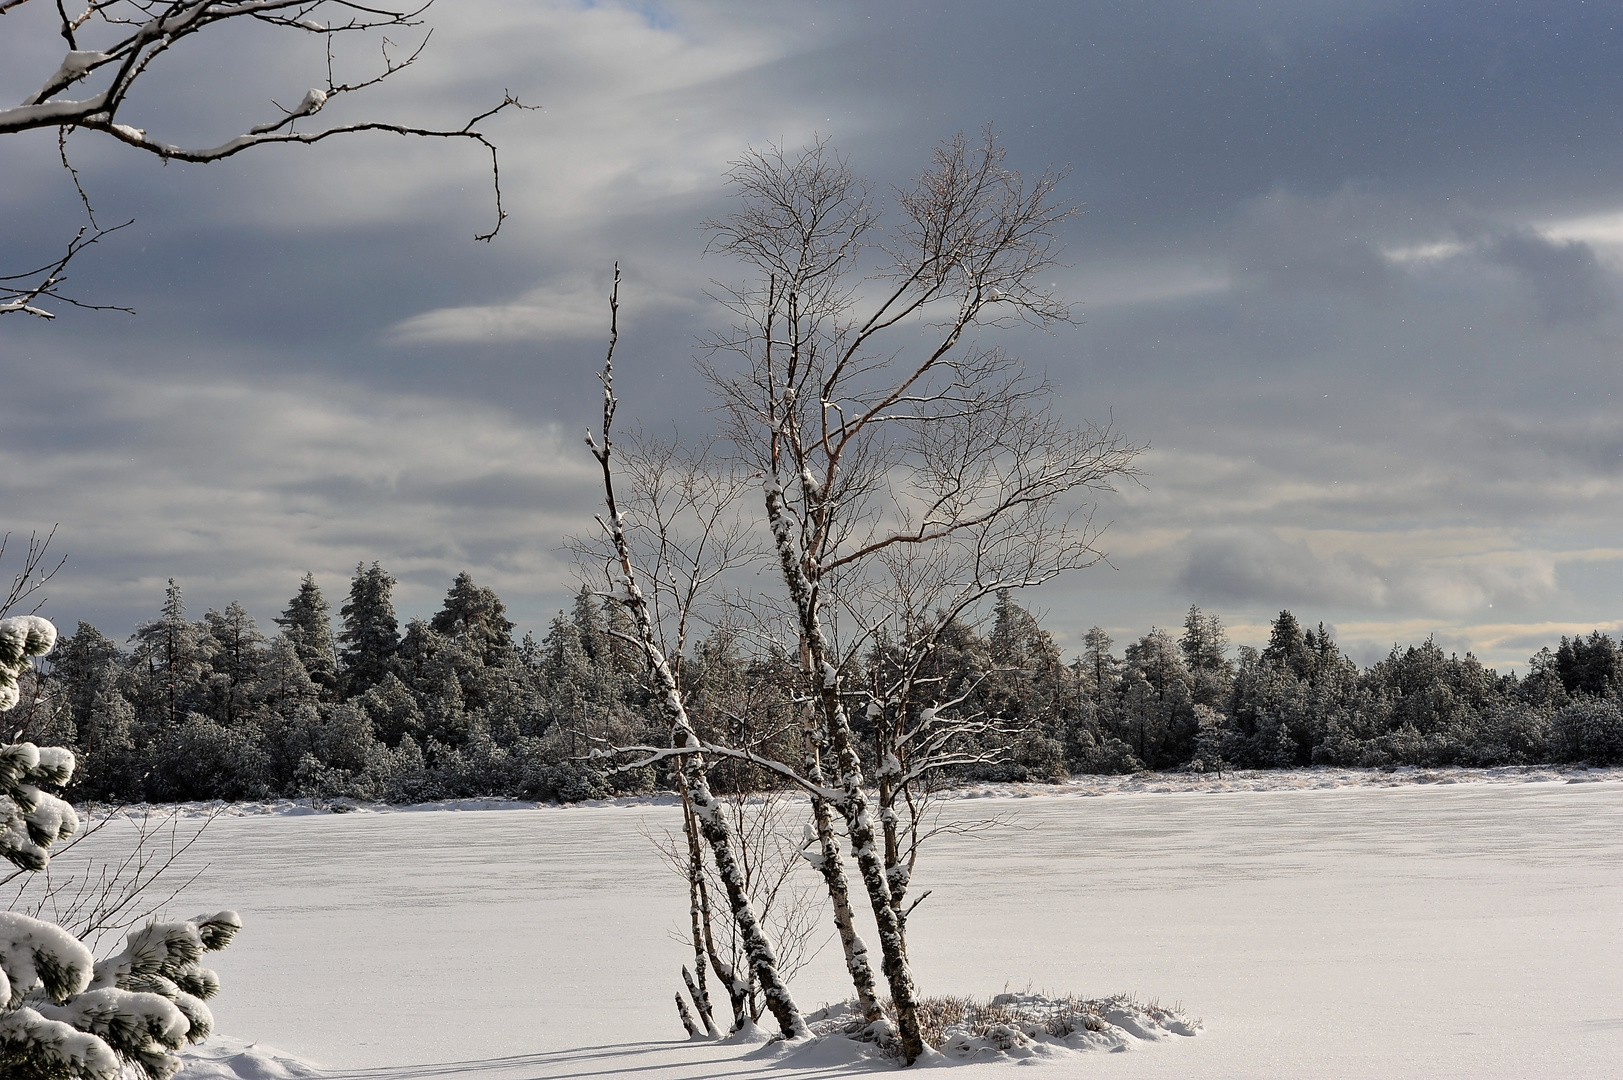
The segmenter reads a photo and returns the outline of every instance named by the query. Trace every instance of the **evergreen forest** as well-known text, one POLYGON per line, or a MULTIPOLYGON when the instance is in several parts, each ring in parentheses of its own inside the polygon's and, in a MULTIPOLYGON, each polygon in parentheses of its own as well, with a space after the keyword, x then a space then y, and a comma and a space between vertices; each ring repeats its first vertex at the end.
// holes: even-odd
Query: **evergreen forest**
MULTIPOLYGON (((480 796, 576 801, 667 786, 653 768, 609 770, 595 749, 658 743, 664 728, 651 707, 639 648, 622 637, 624 613, 584 589, 538 642, 531 633, 516 641, 502 600, 465 573, 456 576, 437 615, 400 627, 390 597, 395 580, 376 563, 357 567, 334 634, 329 602, 309 574, 267 634, 237 602, 192 621, 172 579, 160 614, 121 644, 84 622, 58 642, 12 720, 19 740, 70 747, 80 760, 76 798, 133 802, 293 798, 409 802, 480 796)), ((1265 648, 1230 647, 1220 618, 1191 605, 1180 634, 1157 628, 1121 648, 1100 627, 1087 631, 1082 654, 1067 662, 1037 619, 1004 591, 981 620, 941 627, 920 681, 939 703, 993 723, 965 726, 964 765, 945 771, 939 780, 1051 781, 1076 773, 1336 766, 1478 766, 1623 762, 1623 649, 1602 631, 1566 639, 1532 657, 1527 676, 1503 675, 1426 640, 1360 670, 1322 625, 1306 629, 1290 611, 1279 612, 1265 648)), ((680 662, 689 713, 702 737, 789 756, 799 735, 795 698, 799 658, 750 646, 737 631, 718 626, 680 662)), ((880 636, 861 657, 863 668, 846 682, 856 734, 862 738, 868 686, 878 686, 900 650, 880 636)), ((725 792, 772 786, 770 774, 736 760, 712 765, 712 784, 725 792)))

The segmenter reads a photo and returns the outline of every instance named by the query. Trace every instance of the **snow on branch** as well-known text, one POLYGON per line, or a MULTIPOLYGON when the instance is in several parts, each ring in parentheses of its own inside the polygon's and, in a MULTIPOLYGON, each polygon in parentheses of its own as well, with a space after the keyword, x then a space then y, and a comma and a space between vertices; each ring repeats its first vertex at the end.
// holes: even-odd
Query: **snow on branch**
MULTIPOLYGON (((490 155, 496 207, 496 224, 476 238, 489 241, 499 230, 503 219, 498 161, 495 144, 475 126, 509 108, 530 108, 505 91, 501 102, 456 127, 440 128, 367 120, 301 132, 293 130, 296 121, 318 114, 334 97, 370 88, 414 64, 426 46, 429 33, 403 58, 391 53, 388 38, 381 45, 382 67, 375 75, 355 82, 341 81, 334 74, 330 42, 335 35, 420 26, 427 4, 415 9, 377 8, 344 0, 249 0, 239 3, 180 2, 158 3, 148 0, 117 0, 91 4, 76 16, 59 4, 61 34, 69 46, 61 63, 21 105, 0 111, 0 135, 47 127, 96 130, 169 161, 210 162, 230 157, 254 146, 273 143, 315 143, 337 135, 376 131, 408 136, 466 140, 481 145, 490 155), (292 108, 277 106, 279 115, 211 147, 184 147, 148 133, 150 129, 122 121, 121 112, 134 85, 160 56, 224 21, 249 18, 279 29, 321 35, 329 39, 325 85, 309 88, 292 108), (78 37, 88 22, 121 35, 98 49, 79 48, 78 37), (63 97, 64 93, 81 82, 95 91, 78 98, 63 97), (324 9, 339 16, 323 22, 312 17, 324 9)), ((0 12, 20 5, 13 1, 0 12)))
MULTIPOLYGON (((163 159, 202 163, 220 161, 257 146, 284 143, 313 144, 338 136, 378 132, 410 137, 456 140, 478 145, 489 156, 495 211, 495 223, 474 238, 489 242, 499 231, 505 218, 497 146, 478 125, 509 109, 533 109, 505 90, 500 101, 458 126, 438 127, 368 119, 297 131, 298 123, 319 114, 334 98, 371 88, 411 66, 420 57, 432 33, 427 31, 403 56, 388 38, 382 38, 380 66, 368 77, 346 81, 335 74, 331 43, 338 35, 418 28, 429 3, 413 8, 376 7, 351 0, 241 0, 235 4, 192 0, 90 0, 77 10, 58 0, 58 33, 67 46, 58 64, 18 106, 0 109, 0 136, 53 127, 63 136, 77 129, 97 131, 163 159), (322 84, 304 89, 292 107, 271 104, 275 114, 212 146, 184 147, 153 132, 161 118, 132 122, 124 113, 130 93, 158 59, 190 43, 191 55, 206 54, 218 33, 201 45, 192 40, 229 20, 250 20, 280 31, 319 35, 327 40, 327 61, 322 84)), ((58 291, 67 265, 80 251, 121 227, 99 229, 91 211, 89 228, 80 228, 61 257, 33 271, 0 277, 0 315, 21 312, 48 319, 54 315, 36 301, 46 298, 86 308, 104 308, 66 298, 58 291)), ((0 0, 1 17, 29 0, 0 0)), ((63 164, 72 172, 64 149, 63 164)))

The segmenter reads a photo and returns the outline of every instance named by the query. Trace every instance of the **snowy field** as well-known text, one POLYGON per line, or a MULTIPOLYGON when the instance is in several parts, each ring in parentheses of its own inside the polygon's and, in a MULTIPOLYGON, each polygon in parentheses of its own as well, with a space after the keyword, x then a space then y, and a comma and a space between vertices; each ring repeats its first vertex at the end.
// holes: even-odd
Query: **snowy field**
MULTIPOLYGON (((1562 778, 1500 772, 1439 784, 1440 775, 1352 779, 1246 785, 1240 790, 1172 790, 1179 782, 1079 786, 1028 798, 1004 789, 956 804, 967 815, 1008 814, 1018 825, 992 840, 942 837, 921 861, 915 890, 934 889, 910 923, 911 951, 924 992, 987 996, 1008 989, 1099 997, 1122 991, 1183 1008, 1205 1031, 1036 1067, 1046 1075, 1115 1077, 1614 1076, 1623 1057, 1623 780, 1616 770, 1562 778)), ((831 1061, 776 1062, 753 1047, 687 1044, 671 1003, 687 953, 670 935, 685 919, 685 889, 659 862, 642 830, 676 826, 673 807, 645 804, 472 812, 230 815, 215 820, 193 853, 212 865, 174 912, 235 907, 247 927, 216 963, 224 985, 214 1005, 220 1032, 182 1077, 364 1077, 370 1080, 770 1077, 837 1076, 853 1068, 831 1061)), ((804 1009, 843 996, 837 945, 831 945, 794 985, 804 1009)), ((1009 1076, 1007 1061, 960 1067, 956 1077, 1009 1076)))

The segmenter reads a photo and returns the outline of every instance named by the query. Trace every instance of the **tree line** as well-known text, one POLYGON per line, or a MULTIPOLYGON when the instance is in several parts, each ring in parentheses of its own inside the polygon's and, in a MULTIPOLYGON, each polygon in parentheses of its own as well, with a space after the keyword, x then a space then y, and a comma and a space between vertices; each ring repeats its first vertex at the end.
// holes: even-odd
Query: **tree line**
MULTIPOLYGON (((72 747, 82 765, 74 787, 80 798, 132 801, 235 800, 276 797, 410 801, 481 795, 571 801, 670 785, 654 768, 618 772, 599 767, 592 749, 650 742, 658 737, 642 658, 627 641, 622 609, 584 590, 538 642, 531 633, 516 641, 501 598, 459 573, 435 616, 400 627, 391 602, 392 577, 377 564, 357 568, 334 634, 328 601, 308 574, 267 637, 240 603, 188 620, 180 586, 171 580, 159 618, 143 623, 122 646, 83 621, 50 652, 38 692, 12 718, 29 741, 72 747)), ((1076 773, 1310 766, 1480 766, 1623 761, 1623 648, 1599 630, 1538 651, 1526 676, 1500 675, 1471 656, 1448 655, 1430 639, 1361 669, 1344 655, 1324 626, 1305 630, 1289 610, 1278 614, 1266 647, 1230 649, 1220 618, 1191 605, 1180 635, 1156 628, 1116 653, 1111 636, 1094 626, 1068 664, 1039 620, 1003 590, 985 620, 953 619, 938 629, 916 680, 932 690, 911 707, 952 700, 958 713, 989 721, 959 734, 958 761, 941 769, 944 780, 1044 781, 1076 773)), ((793 752, 797 656, 746 648, 744 634, 721 626, 702 639, 681 667, 689 713, 701 735, 787 756, 793 752)), ((863 659, 850 710, 860 755, 876 770, 882 736, 866 705, 906 655, 881 632, 863 659)), ((713 782, 722 791, 778 786, 771 773, 745 760, 712 762, 713 782)))

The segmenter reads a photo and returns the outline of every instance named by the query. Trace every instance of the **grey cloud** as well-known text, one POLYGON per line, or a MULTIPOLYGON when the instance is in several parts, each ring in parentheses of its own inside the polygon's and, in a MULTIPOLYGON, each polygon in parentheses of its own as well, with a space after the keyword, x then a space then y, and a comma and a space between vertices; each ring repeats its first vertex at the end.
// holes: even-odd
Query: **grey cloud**
POLYGON ((1335 550, 1319 555, 1302 539, 1288 540, 1269 529, 1224 528, 1192 536, 1186 563, 1177 583, 1198 600, 1284 607, 1363 611, 1399 611, 1451 618, 1482 613, 1494 606, 1515 609, 1549 598, 1558 590, 1553 559, 1528 554, 1494 553, 1457 557, 1408 551, 1401 560, 1382 565, 1354 551, 1335 550))
POLYGON ((1387 586, 1371 563, 1353 556, 1334 556, 1326 560, 1314 554, 1303 541, 1287 541, 1267 530, 1226 529, 1196 538, 1177 584, 1199 601, 1272 605, 1296 608, 1307 606, 1348 605, 1359 608, 1382 607, 1386 600, 1387 586))
MULTIPOLYGON (((537 627, 566 596, 569 567, 555 549, 595 505, 570 448, 596 401, 604 277, 615 258, 627 267, 622 410, 652 427, 705 428, 707 395, 691 370, 693 340, 720 317, 702 298, 707 279, 731 270, 704 258, 697 222, 719 211, 724 164, 749 144, 829 134, 882 194, 917 171, 938 139, 994 119, 1021 170, 1071 163, 1066 192, 1089 208, 1066 238, 1082 326, 1009 340, 1058 384, 1070 416, 1104 418, 1157 447, 1146 485, 1103 500, 1113 562, 1035 598, 1064 640, 1074 627, 1175 625, 1192 598, 1257 624, 1288 603, 1305 618, 1412 628, 1480 622, 1482 602, 1542 625, 1613 618, 1619 566, 1562 562, 1564 551, 1607 545, 1623 526, 1615 400, 1623 391, 1615 265, 1527 230, 1530 222, 1622 209, 1623 141, 1614 122, 1623 82, 1605 12, 1572 6, 1173 3, 1159 6, 949 3, 718 5, 471 0, 431 10, 439 27, 425 58, 372 99, 385 114, 456 123, 507 87, 546 108, 499 123, 509 220, 493 245, 470 242, 492 212, 483 161, 458 149, 379 138, 247 156, 211 168, 164 167, 82 134, 69 143, 104 214, 139 220, 74 272, 77 291, 142 313, 0 326, 0 450, 14 529, 62 518, 71 562, 58 610, 128 623, 151 614, 171 573, 199 606, 241 598, 265 618, 309 567, 337 589, 357 559, 381 559, 402 581, 402 605, 436 605, 450 574, 467 567, 537 627)), ((196 74, 177 66, 153 86, 152 109, 178 110, 176 134, 211 137, 309 80, 310 62, 250 41, 196 74)), ((0 142, 8 182, 0 198, 8 248, 47 251, 76 226, 78 211, 49 139, 0 142)), ((0 91, 37 65, 20 30, 28 4, 0 39, 0 91)))
POLYGON ((1344 190, 1326 199, 1309 199, 1279 187, 1265 197, 1250 202, 1240 220, 1233 255, 1240 278, 1289 299, 1307 291, 1348 294, 1376 304, 1390 299, 1396 284, 1390 263, 1363 229, 1391 212, 1377 213, 1370 199, 1354 190, 1344 190))
POLYGON ((7 436, 0 441, 1 495, 15 508, 14 528, 58 528, 57 543, 72 567, 51 590, 56 610, 98 622, 147 616, 166 576, 178 577, 196 603, 218 606, 240 598, 263 617, 279 609, 304 569, 316 570, 329 592, 342 591, 354 562, 379 559, 404 582, 401 609, 433 604, 454 574, 464 568, 500 591, 523 622, 537 626, 569 594, 570 560, 556 551, 560 536, 578 526, 592 494, 588 456, 550 427, 525 424, 498 410, 307 381, 293 387, 224 380, 156 382, 104 376, 57 391, 83 417, 106 418, 111 432, 99 446, 63 447, 41 460, 6 408, 7 436))
POLYGON ((1616 294, 1590 245, 1578 240, 1554 241, 1541 236, 1529 228, 1503 232, 1486 245, 1488 257, 1517 271, 1526 281, 1542 318, 1548 324, 1587 321, 1614 307, 1616 294))

